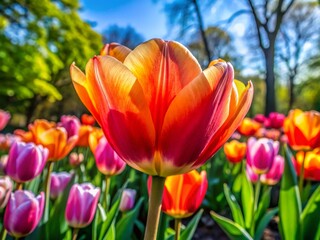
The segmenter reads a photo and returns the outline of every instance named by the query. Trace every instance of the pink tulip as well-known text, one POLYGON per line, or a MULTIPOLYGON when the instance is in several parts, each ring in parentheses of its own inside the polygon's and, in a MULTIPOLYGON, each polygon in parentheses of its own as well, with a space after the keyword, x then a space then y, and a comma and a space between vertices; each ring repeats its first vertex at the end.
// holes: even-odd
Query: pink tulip
POLYGON ((62 127, 66 129, 68 136, 68 138, 75 136, 79 136, 79 131, 81 124, 79 119, 75 116, 64 115, 60 118, 60 122, 58 124, 59 127, 62 127))
POLYGON ((283 127, 284 119, 285 119, 285 115, 277 112, 271 112, 265 122, 265 126, 271 128, 277 128, 275 129, 281 128, 283 127))
POLYGON ((249 180, 253 183, 254 183, 258 182, 259 176, 259 175, 255 173, 252 169, 250 165, 247 164, 246 167, 246 174, 249 180))
POLYGON ((72 167, 76 167, 80 165, 83 161, 84 159, 84 155, 81 153, 72 152, 69 156, 69 163, 72 167))
POLYGON ((71 179, 72 175, 72 174, 66 172, 54 173, 55 172, 51 173, 50 184, 50 197, 53 199, 55 199, 59 197, 63 192, 67 186, 71 179))
POLYGON ((45 200, 44 194, 42 191, 36 198, 32 192, 24 190, 19 190, 12 193, 5 211, 4 220, 4 226, 8 233, 14 237, 19 238, 27 235, 31 233, 35 229, 39 222, 42 216, 44 208, 44 204, 45 200))
POLYGON ((7 112, 0 109, 0 131, 4 129, 9 121, 11 117, 10 113, 7 112))
POLYGON ((279 155, 277 155, 274 159, 272 166, 268 172, 264 174, 262 174, 260 178, 262 183, 269 185, 273 185, 277 184, 280 180, 284 171, 284 166, 285 162, 283 157, 279 155))
POLYGON ((120 211, 125 212, 131 210, 134 206, 136 194, 136 190, 132 189, 124 189, 122 195, 120 205, 119 207, 120 211))
POLYGON ((9 177, 7 176, 1 176, 0 179, 0 209, 3 209, 6 205, 9 199, 12 189, 12 183, 9 177))
POLYGON ((266 119, 266 117, 262 114, 256 114, 254 118, 254 119, 256 122, 264 124, 264 123, 266 119))
POLYGON ((247 148, 247 164, 251 166, 252 170, 257 174, 262 174, 268 172, 271 167, 273 163, 274 157, 278 154, 279 148, 279 142, 275 141, 265 138, 256 139, 252 137, 248 139, 247 148))
POLYGON ((125 168, 126 164, 117 154, 110 145, 105 137, 102 137, 99 141, 99 142, 95 150, 94 149, 94 154, 97 167, 100 172, 107 176, 112 176, 120 174, 125 168))
POLYGON ((18 183, 26 182, 31 180, 38 176, 42 171, 45 165, 48 158, 48 153, 49 155, 48 149, 44 148, 40 145, 36 145, 33 143, 26 143, 16 141, 18 142, 14 142, 10 149, 6 168, 5 169, 5 173, 18 183))
POLYGON ((69 195, 66 208, 65 215, 66 220, 69 225, 74 228, 82 228, 88 226, 92 221, 94 217, 96 210, 100 194, 100 189, 95 187, 89 183, 85 183, 81 184, 74 184, 71 189, 69 195))

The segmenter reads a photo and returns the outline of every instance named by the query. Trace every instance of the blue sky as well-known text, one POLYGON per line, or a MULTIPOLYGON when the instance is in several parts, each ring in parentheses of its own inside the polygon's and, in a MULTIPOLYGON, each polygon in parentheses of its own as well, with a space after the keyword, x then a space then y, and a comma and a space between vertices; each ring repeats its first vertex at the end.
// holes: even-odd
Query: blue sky
POLYGON ((136 29, 137 32, 141 34, 147 39, 153 38, 155 37, 164 38, 167 32, 166 27, 166 18, 165 14, 162 10, 163 6, 160 2, 156 4, 150 0, 83 0, 81 1, 83 8, 80 14, 83 19, 93 21, 97 23, 96 30, 100 32, 109 26, 115 24, 124 27, 129 25, 136 29))

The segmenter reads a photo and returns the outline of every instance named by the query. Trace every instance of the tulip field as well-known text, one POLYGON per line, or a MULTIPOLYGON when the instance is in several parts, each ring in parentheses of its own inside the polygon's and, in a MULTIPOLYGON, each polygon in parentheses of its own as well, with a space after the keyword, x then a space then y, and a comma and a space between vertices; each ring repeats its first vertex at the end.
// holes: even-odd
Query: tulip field
POLYGON ((27 128, 10 128, 11 113, 6 109, 0 110, 0 217, 1 239, 73 239, 114 240, 131 239, 135 240, 246 239, 286 239, 291 240, 320 239, 320 112, 293 109, 286 114, 272 112, 266 116, 262 114, 252 116, 248 113, 253 100, 254 84, 250 81, 246 84, 234 79, 233 64, 220 60, 213 60, 206 69, 202 69, 189 50, 178 42, 152 39, 141 44, 133 50, 116 43, 106 44, 100 53, 89 60, 84 70, 71 63, 70 76, 76 93, 88 111, 78 115, 61 115, 56 122, 41 118, 30 121, 27 128))

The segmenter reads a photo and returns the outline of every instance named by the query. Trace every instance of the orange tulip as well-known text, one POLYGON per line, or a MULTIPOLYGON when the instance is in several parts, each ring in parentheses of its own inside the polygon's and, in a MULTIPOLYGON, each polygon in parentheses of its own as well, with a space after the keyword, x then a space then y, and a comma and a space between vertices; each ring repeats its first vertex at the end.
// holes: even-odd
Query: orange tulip
POLYGON ((300 173, 300 169, 304 159, 304 178, 307 179, 315 181, 320 181, 320 149, 315 149, 315 150, 307 152, 301 151, 297 152, 296 157, 296 171, 299 176, 300 173))
POLYGON ((79 136, 78 141, 76 145, 77 146, 84 147, 88 147, 89 145, 89 136, 93 130, 94 128, 92 126, 88 125, 81 125, 79 131, 79 136))
POLYGON ((92 152, 93 153, 95 152, 97 145, 98 147, 99 141, 104 135, 103 132, 100 128, 94 128, 94 130, 90 133, 89 138, 89 145, 92 152))
POLYGON ((320 113, 316 111, 308 111, 304 112, 298 109, 296 109, 291 111, 286 119, 285 119, 283 128, 288 140, 289 145, 295 150, 308 150, 320 147, 320 113))
POLYGON ((235 163, 241 162, 244 157, 245 157, 246 151, 246 143, 242 143, 236 140, 233 140, 224 144, 224 152, 227 158, 230 162, 235 163))
POLYGON ((238 132, 244 136, 252 136, 260 129, 261 125, 261 124, 250 118, 244 118, 237 130, 238 132))
POLYGON ((72 150, 76 143, 78 139, 78 136, 74 135, 74 136, 68 138, 68 136, 67 132, 64 128, 60 127, 54 127, 44 132, 38 136, 39 143, 49 150, 49 154, 48 161, 57 161, 67 156, 68 153, 72 150))
POLYGON ((95 124, 95 120, 94 117, 88 114, 82 114, 81 117, 81 123, 84 125, 89 125, 93 126, 95 124))
MULTIPOLYGON (((197 211, 201 204, 205 196, 208 187, 208 183, 205 170, 199 174, 196 170, 194 170, 188 173, 178 175, 170 176, 166 178, 163 196, 162 201, 162 211, 171 216, 175 218, 185 218, 190 216, 197 211)), ((151 177, 149 177, 148 182, 148 187, 150 192, 151 182, 151 177)))
POLYGON ((229 138, 241 122, 251 105, 253 90, 251 82, 246 86, 242 83, 233 79, 233 69, 230 63, 215 61, 206 69, 202 72, 199 64, 187 49, 177 42, 153 39, 140 45, 127 54, 123 46, 119 45, 113 49, 113 55, 97 56, 91 59, 86 66, 86 75, 72 63, 71 68, 71 75, 74 86, 80 98, 101 126, 108 141, 121 158, 134 168, 150 175, 166 176, 184 173, 203 165, 229 138), (116 59, 120 55, 126 57, 116 59), (114 52, 121 53, 117 56, 114 52))

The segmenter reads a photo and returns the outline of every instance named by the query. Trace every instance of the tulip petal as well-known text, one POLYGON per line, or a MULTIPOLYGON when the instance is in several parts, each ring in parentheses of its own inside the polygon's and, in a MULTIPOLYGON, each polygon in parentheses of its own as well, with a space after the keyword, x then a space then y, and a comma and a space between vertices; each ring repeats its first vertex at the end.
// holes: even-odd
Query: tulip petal
POLYGON ((207 69, 180 92, 172 102, 168 110, 166 115, 160 140, 160 147, 163 151, 162 154, 168 159, 175 159, 174 165, 179 166, 186 165, 195 161, 202 150, 206 145, 208 141, 216 132, 225 119, 228 112, 224 112, 225 107, 220 107, 226 105, 231 91, 233 76, 232 66, 225 63, 218 64, 207 69), (190 145, 191 147, 186 147, 190 145))
POLYGON ((103 117, 100 122, 103 128, 105 135, 120 157, 129 161, 140 161, 151 158, 154 150, 155 133, 150 112, 148 107, 140 84, 128 69, 117 60, 111 57, 107 56, 102 57, 98 56, 88 63, 90 71, 88 71, 90 82, 90 95, 94 94, 99 96, 97 105, 100 113, 103 117), (94 77, 90 77, 94 73, 94 77))
POLYGON ((89 111, 90 111, 97 121, 99 124, 100 122, 100 116, 98 111, 96 108, 96 104, 94 101, 95 98, 92 98, 89 94, 87 88, 87 82, 86 77, 82 71, 73 63, 70 67, 70 73, 73 84, 77 93, 81 100, 89 111))
POLYGON ((176 42, 168 42, 158 39, 153 39, 140 45, 131 52, 124 61, 124 65, 131 71, 138 80, 141 85, 148 104, 150 109, 156 132, 160 132, 164 117, 171 102, 180 90, 201 73, 201 69, 197 61, 185 47, 176 42))
POLYGON ((224 123, 210 140, 208 145, 204 149, 201 153, 198 159, 194 164, 194 167, 200 166, 218 150, 231 136, 243 119, 250 108, 253 96, 253 86, 250 80, 248 84, 244 89, 237 86, 238 91, 239 99, 237 106, 230 112, 229 110, 230 114, 224 123))
POLYGON ((131 51, 130 49, 124 46, 117 43, 109 43, 111 44, 106 44, 101 51, 100 54, 102 56, 108 55, 114 57, 118 60, 122 62, 124 61, 127 56, 131 51))

